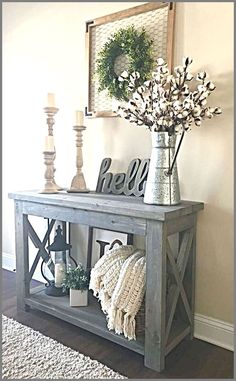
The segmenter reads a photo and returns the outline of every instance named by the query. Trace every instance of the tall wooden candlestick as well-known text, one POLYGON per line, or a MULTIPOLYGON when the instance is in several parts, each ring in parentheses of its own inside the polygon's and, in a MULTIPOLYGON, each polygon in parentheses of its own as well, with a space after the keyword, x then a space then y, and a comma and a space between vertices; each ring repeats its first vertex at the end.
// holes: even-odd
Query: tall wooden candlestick
MULTIPOLYGON (((48 126, 48 136, 53 136, 53 127, 55 123, 55 121, 54 117, 59 110, 59 109, 53 106, 49 106, 44 108, 45 114, 46 112, 47 117, 46 121, 48 126)), ((53 162, 52 162, 54 174, 55 176, 55 172, 56 170, 54 164, 56 156, 56 151, 54 146, 54 151, 53 162)), ((57 190, 62 190, 63 188, 56 184, 54 177, 53 176, 53 181, 57 190)))
POLYGON ((72 180, 70 189, 66 191, 68 192, 75 193, 88 193, 89 189, 87 188, 82 170, 83 165, 83 161, 82 148, 83 144, 82 133, 86 128, 85 126, 74 126, 73 129, 76 133, 76 166, 77 170, 76 174, 73 178, 72 180))

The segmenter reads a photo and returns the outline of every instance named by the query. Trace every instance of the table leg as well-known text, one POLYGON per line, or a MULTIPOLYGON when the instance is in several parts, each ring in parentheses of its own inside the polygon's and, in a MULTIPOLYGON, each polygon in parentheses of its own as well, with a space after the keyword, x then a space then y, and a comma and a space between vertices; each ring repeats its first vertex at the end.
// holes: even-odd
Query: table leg
POLYGON ((193 238, 192 245, 190 251, 190 262, 191 266, 190 270, 191 288, 190 286, 191 292, 190 298, 191 316, 191 327, 190 338, 193 339, 194 335, 194 321, 195 301, 195 283, 196 263, 196 231, 197 215, 195 215, 194 225, 193 230, 193 238))
POLYGON ((151 220, 147 222, 146 249, 146 258, 147 262, 146 277, 146 295, 145 334, 145 347, 144 360, 145 366, 160 372, 164 369, 165 361, 165 334, 166 284, 166 227, 164 223, 151 220))
POLYGON ((16 259, 16 274, 17 296, 17 308, 19 309, 28 310, 28 306, 25 305, 25 297, 29 296, 30 285, 29 268, 29 261, 28 238, 27 219, 27 215, 24 215, 22 211, 22 204, 18 202, 15 202, 15 237, 16 259))

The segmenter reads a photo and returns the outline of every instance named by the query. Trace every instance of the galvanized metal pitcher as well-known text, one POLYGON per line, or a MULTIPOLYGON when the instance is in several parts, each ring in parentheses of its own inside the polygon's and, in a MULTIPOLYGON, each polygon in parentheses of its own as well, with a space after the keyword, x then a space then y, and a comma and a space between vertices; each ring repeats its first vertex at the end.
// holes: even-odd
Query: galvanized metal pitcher
POLYGON ((175 205, 180 203, 180 193, 177 166, 175 159, 176 158, 175 151, 176 135, 169 136, 167 132, 152 132, 152 149, 150 163, 144 197, 144 203, 162 205, 175 205))

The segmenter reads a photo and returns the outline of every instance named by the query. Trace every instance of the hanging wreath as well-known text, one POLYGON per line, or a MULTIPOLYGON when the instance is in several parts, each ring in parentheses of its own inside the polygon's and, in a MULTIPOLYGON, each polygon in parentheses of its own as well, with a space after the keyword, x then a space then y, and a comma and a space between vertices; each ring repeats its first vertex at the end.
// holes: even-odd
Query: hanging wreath
POLYGON ((122 81, 121 75, 127 76, 135 72, 139 72, 140 76, 136 82, 139 87, 150 75, 153 68, 154 60, 152 56, 152 46, 153 42, 147 35, 144 28, 140 31, 135 30, 134 26, 130 26, 130 27, 117 31, 113 36, 108 39, 103 48, 98 54, 98 58, 96 61, 97 67, 96 71, 99 81, 99 91, 107 90, 110 97, 113 97, 119 100, 128 100, 130 92, 128 88, 128 81, 122 81), (119 74, 115 72, 115 64, 118 57, 123 55, 125 55, 128 60, 127 68, 123 73, 119 74))

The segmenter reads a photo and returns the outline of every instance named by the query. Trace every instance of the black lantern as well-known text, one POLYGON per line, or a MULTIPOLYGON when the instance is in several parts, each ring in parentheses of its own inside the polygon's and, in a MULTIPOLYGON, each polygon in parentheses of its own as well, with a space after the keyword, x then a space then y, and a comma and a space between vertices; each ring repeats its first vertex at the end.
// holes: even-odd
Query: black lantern
POLYGON ((65 238, 62 233, 61 225, 58 225, 53 243, 46 248, 49 252, 49 256, 51 257, 51 252, 55 252, 54 261, 54 280, 49 280, 46 276, 43 270, 43 265, 47 262, 43 261, 42 263, 41 270, 42 275, 47 282, 45 292, 47 295, 54 296, 64 296, 67 292, 63 290, 62 284, 66 273, 71 266, 71 260, 74 264, 76 268, 77 264, 76 261, 71 256, 69 251, 72 246, 66 242, 65 238))

